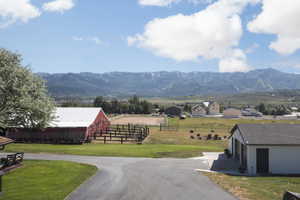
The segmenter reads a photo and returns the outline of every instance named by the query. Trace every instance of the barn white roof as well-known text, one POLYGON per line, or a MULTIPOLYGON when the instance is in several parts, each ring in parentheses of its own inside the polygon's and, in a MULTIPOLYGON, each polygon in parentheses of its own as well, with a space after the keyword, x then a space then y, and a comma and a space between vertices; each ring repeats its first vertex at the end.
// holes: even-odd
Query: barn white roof
POLYGON ((102 109, 100 108, 96 108, 68 107, 64 108, 60 107, 57 107, 54 114, 55 118, 53 122, 52 122, 50 126, 53 127, 87 127, 91 125, 94 121, 99 113, 102 109))

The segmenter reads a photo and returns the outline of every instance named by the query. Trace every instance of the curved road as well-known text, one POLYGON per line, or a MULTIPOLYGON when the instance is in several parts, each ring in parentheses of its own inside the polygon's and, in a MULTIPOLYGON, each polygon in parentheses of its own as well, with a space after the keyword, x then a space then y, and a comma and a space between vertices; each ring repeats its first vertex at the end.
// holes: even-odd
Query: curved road
POLYGON ((67 197, 68 200, 237 200, 233 196, 223 190, 213 183, 205 176, 200 173, 195 171, 196 168, 208 169, 208 164, 205 160, 181 159, 162 159, 140 158, 97 157, 87 156, 60 155, 40 154, 29 154, 25 154, 26 159, 53 160, 64 160, 90 164, 97 166, 99 170, 94 176, 84 183, 67 197))

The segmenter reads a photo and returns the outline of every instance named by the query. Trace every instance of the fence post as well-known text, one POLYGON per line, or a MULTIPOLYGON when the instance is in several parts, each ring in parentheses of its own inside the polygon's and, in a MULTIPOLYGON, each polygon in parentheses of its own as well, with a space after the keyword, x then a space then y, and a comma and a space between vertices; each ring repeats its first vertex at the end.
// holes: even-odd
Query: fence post
POLYGON ((104 144, 106 144, 106 136, 104 136, 104 144))
POLYGON ((121 136, 121 144, 123 144, 123 136, 121 136))

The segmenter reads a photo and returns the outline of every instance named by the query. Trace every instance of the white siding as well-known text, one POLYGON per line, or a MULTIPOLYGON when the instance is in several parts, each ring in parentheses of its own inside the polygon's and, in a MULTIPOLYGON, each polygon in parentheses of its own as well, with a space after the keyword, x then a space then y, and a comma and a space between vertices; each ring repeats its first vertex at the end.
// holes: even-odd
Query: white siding
POLYGON ((232 142, 232 138, 230 138, 228 142, 228 149, 231 155, 232 153, 233 155, 232 148, 232 144, 233 146, 232 142))
POLYGON ((300 174, 300 146, 248 146, 248 173, 255 175, 256 173, 256 149, 259 148, 268 148, 269 150, 269 172, 275 174, 300 174))
POLYGON ((241 143, 243 143, 243 140, 238 129, 236 129, 232 136, 229 140, 231 141, 229 141, 229 145, 228 147, 229 151, 233 154, 234 157, 235 155, 235 144, 234 140, 236 139, 241 143), (233 143, 232 141, 233 138, 233 143))
MULTIPOLYGON (((240 163, 242 159, 241 150, 241 144, 244 144, 243 139, 241 136, 241 135, 238 129, 237 128, 230 139, 228 148, 231 153, 234 159, 236 157, 235 152, 236 152, 235 147, 235 139, 239 141, 239 159, 240 163)), ((247 146, 246 147, 247 149, 247 146)))

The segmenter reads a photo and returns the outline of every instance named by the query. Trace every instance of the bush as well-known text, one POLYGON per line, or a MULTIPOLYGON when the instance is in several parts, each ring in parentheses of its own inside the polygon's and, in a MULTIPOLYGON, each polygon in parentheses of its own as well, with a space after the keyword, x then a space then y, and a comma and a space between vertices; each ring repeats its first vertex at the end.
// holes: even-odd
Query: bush
POLYGON ((229 158, 233 156, 231 154, 229 150, 229 149, 225 149, 224 152, 224 153, 228 159, 229 158))

